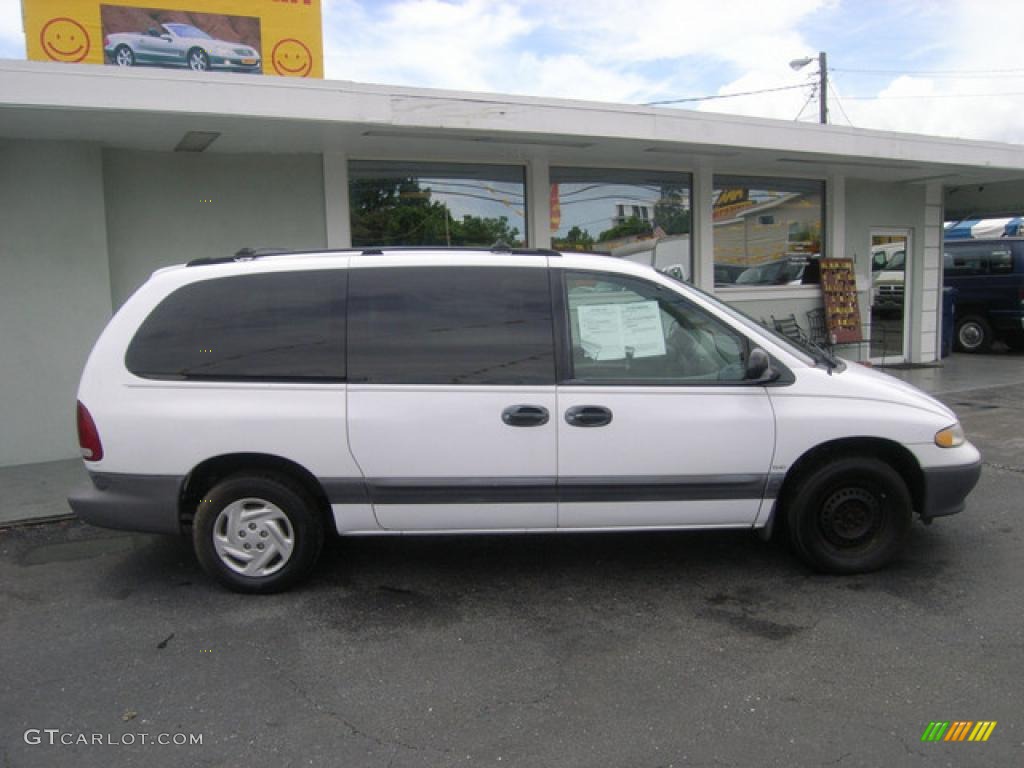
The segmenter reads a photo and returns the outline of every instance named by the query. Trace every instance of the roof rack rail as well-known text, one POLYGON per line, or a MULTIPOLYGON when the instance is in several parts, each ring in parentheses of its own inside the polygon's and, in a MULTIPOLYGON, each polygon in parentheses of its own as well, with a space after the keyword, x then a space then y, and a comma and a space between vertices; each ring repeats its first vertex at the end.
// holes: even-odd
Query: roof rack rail
POLYGON ((265 247, 261 248, 243 247, 238 250, 234 255, 223 257, 207 257, 194 259, 186 263, 187 267, 226 263, 257 259, 266 256, 276 255, 293 252, 292 249, 277 247, 265 247))
POLYGON ((381 255, 392 252, 431 251, 479 252, 484 251, 497 254, 530 255, 552 256, 559 257, 563 255, 559 252, 552 249, 511 247, 504 243, 498 243, 489 248, 485 246, 455 246, 433 245, 399 246, 366 246, 361 249, 354 247, 351 251, 358 252, 362 255, 381 255))
POLYGON ((495 254, 532 255, 560 257, 561 253, 555 250, 538 248, 516 248, 500 242, 489 248, 478 246, 371 246, 337 249, 296 250, 285 248, 257 248, 245 247, 238 250, 234 255, 222 257, 204 257, 191 260, 186 263, 186 267, 190 267, 250 261, 269 256, 288 254, 319 254, 328 255, 344 253, 354 253, 362 255, 382 255, 391 252, 426 251, 451 251, 478 252, 486 250, 495 254))

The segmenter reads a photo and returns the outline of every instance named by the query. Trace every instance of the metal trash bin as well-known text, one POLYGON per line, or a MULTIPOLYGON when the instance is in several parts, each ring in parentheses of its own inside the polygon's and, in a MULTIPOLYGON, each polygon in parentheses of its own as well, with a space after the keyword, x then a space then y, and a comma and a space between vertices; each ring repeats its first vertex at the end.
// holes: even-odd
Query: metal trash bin
POLYGON ((950 287, 944 287, 942 294, 942 314, 941 337, 941 357, 945 358, 951 355, 953 348, 955 306, 956 296, 958 292, 956 288, 950 287))

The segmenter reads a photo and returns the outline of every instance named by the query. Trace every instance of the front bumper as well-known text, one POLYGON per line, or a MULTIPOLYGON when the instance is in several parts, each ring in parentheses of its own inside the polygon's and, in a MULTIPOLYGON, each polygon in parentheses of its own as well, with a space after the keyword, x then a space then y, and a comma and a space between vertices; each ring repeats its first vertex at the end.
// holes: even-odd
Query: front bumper
POLYGON ((89 472, 91 484, 75 490, 67 499, 72 510, 80 519, 90 524, 101 527, 144 532, 175 534, 180 533, 179 501, 183 477, 101 473, 89 472))
POLYGON ((956 514, 964 510, 966 497, 976 485, 980 477, 982 461, 978 460, 970 464, 924 469, 924 497, 920 517, 927 522, 934 518, 956 514))
POLYGON ((212 55, 210 57, 211 69, 228 70, 238 72, 257 72, 261 71, 262 63, 260 58, 255 58, 252 63, 246 64, 241 57, 229 57, 212 55))

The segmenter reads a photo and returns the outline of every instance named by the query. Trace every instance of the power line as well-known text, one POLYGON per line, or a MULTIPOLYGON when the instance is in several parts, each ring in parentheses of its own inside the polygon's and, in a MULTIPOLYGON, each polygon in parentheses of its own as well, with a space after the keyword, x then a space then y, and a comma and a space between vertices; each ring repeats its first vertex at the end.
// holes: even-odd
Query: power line
POLYGON ((833 87, 830 81, 829 86, 835 98, 836 102, 839 106, 840 110, 850 126, 854 126, 852 122, 846 113, 839 95, 835 88, 833 87))
POLYGON ((1015 73, 1019 75, 1024 75, 1024 68, 986 69, 965 69, 961 70, 953 69, 918 70, 870 69, 835 67, 830 67, 830 71, 868 74, 891 75, 895 74, 920 75, 951 75, 955 76, 968 75, 986 75, 1015 73))
POLYGON ((814 86, 811 91, 807 99, 804 103, 797 115, 794 119, 795 122, 799 120, 807 106, 808 106, 815 96, 817 92, 817 86, 814 86))
POLYGON ((844 98, 848 100, 902 100, 935 99, 980 98, 996 98, 1016 96, 1024 96, 1024 91, 1016 92, 979 93, 961 94, 943 94, 921 95, 888 95, 884 96, 876 95, 865 95, 845 96, 844 98))
POLYGON ((652 106, 672 104, 687 102, 704 101, 729 98, 775 92, 806 88, 809 84, 802 84, 763 89, 725 94, 695 97, 690 97, 642 103, 641 106, 652 106))

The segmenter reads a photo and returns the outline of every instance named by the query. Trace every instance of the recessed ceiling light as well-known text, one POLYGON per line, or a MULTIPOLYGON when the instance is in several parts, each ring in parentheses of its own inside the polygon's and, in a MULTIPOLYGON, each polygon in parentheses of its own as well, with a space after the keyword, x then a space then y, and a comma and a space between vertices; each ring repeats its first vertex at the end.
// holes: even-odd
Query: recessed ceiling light
POLYGON ((208 148, 221 134, 218 132, 194 131, 188 131, 174 149, 177 152, 201 152, 208 148))

